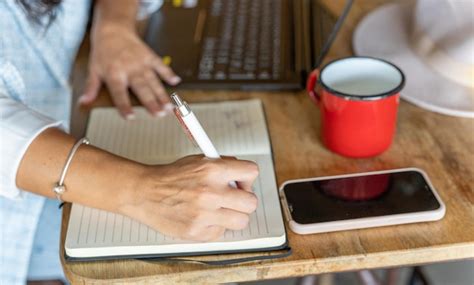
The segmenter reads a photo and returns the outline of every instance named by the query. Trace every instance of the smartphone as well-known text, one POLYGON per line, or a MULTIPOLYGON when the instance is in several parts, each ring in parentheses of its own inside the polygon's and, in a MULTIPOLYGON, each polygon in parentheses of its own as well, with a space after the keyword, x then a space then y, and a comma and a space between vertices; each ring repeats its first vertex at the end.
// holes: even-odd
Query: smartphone
POLYGON ((399 169, 335 176, 292 180, 284 182, 279 190, 284 212, 292 231, 299 234, 307 234, 337 231, 439 220, 443 218, 445 213, 445 206, 424 171, 416 168, 399 169))

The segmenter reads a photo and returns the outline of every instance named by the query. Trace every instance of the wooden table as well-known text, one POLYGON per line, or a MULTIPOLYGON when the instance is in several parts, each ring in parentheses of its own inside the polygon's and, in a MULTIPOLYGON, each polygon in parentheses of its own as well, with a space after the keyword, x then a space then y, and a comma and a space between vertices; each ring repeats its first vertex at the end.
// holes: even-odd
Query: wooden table
MULTIPOLYGON (((319 112, 303 92, 237 92, 181 91, 182 95, 190 102, 231 100, 249 98, 260 98, 265 106, 274 154, 275 167, 278 185, 289 179, 408 167, 419 167, 427 172, 447 207, 446 215, 443 220, 436 222, 302 236, 288 231, 290 244, 294 251, 292 256, 284 259, 231 266, 207 266, 191 264, 152 263, 132 260, 74 263, 62 261, 68 279, 75 283, 98 283, 107 282, 120 283, 139 282, 156 284, 199 283, 217 283, 267 279, 333 272, 429 263, 474 257, 474 213, 473 209, 474 161, 474 120, 450 117, 426 111, 405 102, 400 105, 397 134, 391 148, 380 156, 369 159, 351 159, 342 157, 327 150, 322 144, 319 136, 320 128, 319 112)), ((351 32, 361 17, 384 1, 356 1, 344 27, 329 55, 327 60, 351 54, 351 32)), ((87 62, 87 42, 79 55, 73 79, 75 86, 82 86, 87 62)), ((74 109, 73 134, 79 136, 83 133, 87 111, 74 109)), ((70 207, 68 205, 63 212, 62 236, 61 249, 63 247, 70 207)), ((335 14, 341 12, 343 1, 326 0, 327 4, 335 14)), ((97 105, 109 105, 111 100, 103 93, 97 105)))

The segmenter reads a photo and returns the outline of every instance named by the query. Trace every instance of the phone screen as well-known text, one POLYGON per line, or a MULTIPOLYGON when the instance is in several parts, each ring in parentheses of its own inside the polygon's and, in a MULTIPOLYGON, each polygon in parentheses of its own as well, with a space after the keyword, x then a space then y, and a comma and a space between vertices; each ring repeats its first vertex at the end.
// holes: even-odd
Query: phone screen
POLYGON ((293 220, 300 224, 307 224, 372 217, 435 210, 441 206, 422 174, 416 171, 405 171, 383 174, 378 174, 313 181, 292 183, 285 185, 283 189, 293 220))

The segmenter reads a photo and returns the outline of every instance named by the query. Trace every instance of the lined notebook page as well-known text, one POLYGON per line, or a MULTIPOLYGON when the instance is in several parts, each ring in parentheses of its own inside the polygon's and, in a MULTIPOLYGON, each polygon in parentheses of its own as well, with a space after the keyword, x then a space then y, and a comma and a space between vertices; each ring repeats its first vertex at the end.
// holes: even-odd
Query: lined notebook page
MULTIPOLYGON (((199 104, 191 106, 218 149, 227 154, 254 161, 259 165, 260 174, 254 184, 253 189, 258 198, 259 204, 256 211, 251 215, 249 226, 242 231, 227 231, 219 242, 199 244, 199 251, 229 249, 229 244, 234 243, 237 248, 253 247, 246 242, 259 239, 273 237, 283 237, 285 233, 278 196, 269 142, 263 112, 260 101, 250 100, 221 103, 199 104)), ((175 118, 171 120, 150 118, 143 109, 136 109, 138 119, 132 123, 124 121, 116 115, 117 111, 111 108, 94 110, 90 120, 87 135, 94 145, 126 157, 148 163, 155 163, 174 160, 186 154, 199 153, 183 133, 175 118)), ((158 245, 189 244, 190 242, 176 239, 162 234, 145 225, 124 216, 73 204, 66 239, 66 251, 71 257, 74 249, 90 249, 127 247, 129 254, 140 252, 134 250, 141 246, 158 245)), ((265 240, 265 246, 270 241, 265 240)))
MULTIPOLYGON (((163 118, 151 118, 144 108, 134 108, 137 118, 131 122, 121 119, 117 111, 112 108, 100 108, 92 111, 89 123, 87 134, 93 145, 107 150, 113 153, 145 163, 154 163, 172 160, 187 155, 201 152, 187 137, 173 114, 163 118)), ((209 103, 191 104, 192 109, 210 138, 221 155, 264 154, 270 154, 270 145, 260 100, 247 100, 216 103, 209 103)))

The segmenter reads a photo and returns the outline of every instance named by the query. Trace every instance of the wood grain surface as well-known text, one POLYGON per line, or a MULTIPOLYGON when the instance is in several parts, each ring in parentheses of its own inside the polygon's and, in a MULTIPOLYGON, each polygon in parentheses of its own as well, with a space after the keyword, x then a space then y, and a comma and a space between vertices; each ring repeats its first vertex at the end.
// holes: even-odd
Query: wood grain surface
MULTIPOLYGON (((289 242, 294 251, 293 256, 283 259, 229 266, 208 266, 193 264, 159 263, 131 260, 71 263, 62 260, 66 275, 72 283, 128 283, 137 282, 153 284, 177 284, 181 283, 206 284, 278 278, 321 273, 428 263, 468 258, 474 258, 474 196, 472 188, 474 180, 474 120, 445 116, 426 111, 403 101, 400 105, 396 137, 390 149, 381 155, 371 159, 349 159, 330 152, 322 145, 320 137, 320 114, 304 92, 275 92, 181 91, 181 95, 190 102, 203 102, 253 98, 259 98, 264 102, 272 144, 278 185, 289 179, 350 173, 406 167, 418 167, 426 171, 446 205, 446 217, 440 221, 434 222, 303 236, 294 234, 288 228, 289 242)), ((386 1, 359 1, 355 2, 352 10, 329 55, 327 60, 350 55, 352 30, 363 15, 386 1)), ((88 44, 86 40, 78 57, 73 78, 76 96, 80 93, 85 79, 88 44)), ((72 132, 78 137, 83 134, 88 111, 73 108, 72 132)), ((70 209, 68 204, 63 212, 61 248, 63 257, 64 241, 70 209)), ((342 10, 343 0, 324 0, 328 7, 337 15, 342 10)), ((104 90, 96 106, 111 104, 104 90)))

